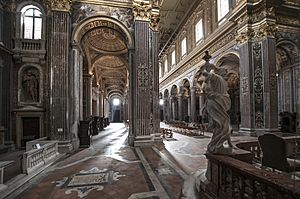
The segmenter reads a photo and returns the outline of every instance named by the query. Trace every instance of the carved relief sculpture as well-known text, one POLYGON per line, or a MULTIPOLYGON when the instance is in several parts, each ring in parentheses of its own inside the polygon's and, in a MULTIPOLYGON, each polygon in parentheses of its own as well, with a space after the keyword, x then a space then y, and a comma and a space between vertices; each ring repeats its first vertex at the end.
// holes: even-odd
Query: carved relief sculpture
POLYGON ((39 73, 38 69, 34 68, 31 67, 26 70, 24 70, 23 74, 21 77, 22 85, 23 101, 28 102, 38 102, 39 100, 39 73))

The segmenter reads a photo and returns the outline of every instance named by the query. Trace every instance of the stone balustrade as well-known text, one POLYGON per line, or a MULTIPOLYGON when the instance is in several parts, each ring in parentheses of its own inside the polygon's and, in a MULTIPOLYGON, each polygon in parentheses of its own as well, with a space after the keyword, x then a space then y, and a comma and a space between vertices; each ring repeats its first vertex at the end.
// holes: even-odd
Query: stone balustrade
POLYGON ((268 171, 258 168, 253 165, 228 156, 222 155, 206 154, 206 156, 209 161, 207 176, 208 181, 205 183, 201 183, 201 194, 204 198, 208 198, 207 194, 214 198, 230 199, 233 198, 245 198, 249 199, 260 198, 286 198, 293 199, 300 198, 300 182, 293 180, 290 176, 286 174, 268 171))
POLYGON ((24 173, 28 174, 37 169, 52 162, 53 161, 57 158, 59 154, 58 151, 58 142, 56 141, 48 141, 48 142, 40 146, 40 148, 32 149, 28 151, 26 151, 23 155, 23 160, 22 169, 23 173, 24 173))

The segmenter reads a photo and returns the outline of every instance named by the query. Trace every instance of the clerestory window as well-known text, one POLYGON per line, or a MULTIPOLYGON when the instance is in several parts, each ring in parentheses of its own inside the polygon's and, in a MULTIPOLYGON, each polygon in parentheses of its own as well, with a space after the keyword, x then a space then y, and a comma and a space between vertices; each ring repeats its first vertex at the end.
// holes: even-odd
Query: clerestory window
POLYGON ((217 7, 218 21, 221 21, 226 15, 229 11, 229 0, 217 0, 217 7))
POLYGON ((196 39, 196 43, 200 41, 203 37, 203 23, 201 18, 196 24, 195 27, 195 33, 196 39))

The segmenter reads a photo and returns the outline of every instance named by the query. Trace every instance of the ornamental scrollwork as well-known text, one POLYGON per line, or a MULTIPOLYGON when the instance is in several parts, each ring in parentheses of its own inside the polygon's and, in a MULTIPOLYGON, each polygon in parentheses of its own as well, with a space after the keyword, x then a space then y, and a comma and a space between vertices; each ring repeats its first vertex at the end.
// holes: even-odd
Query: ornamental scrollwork
POLYGON ((151 13, 152 8, 149 0, 134 0, 133 3, 133 11, 135 20, 150 21, 151 13))
POLYGON ((45 0, 45 3, 47 7, 48 11, 54 10, 57 11, 69 11, 71 6, 72 0, 45 0))
POLYGON ((266 37, 275 38, 278 28, 276 25, 277 24, 265 24, 267 23, 263 24, 257 28, 250 28, 244 31, 240 31, 235 38, 237 43, 241 44, 250 41, 256 41, 266 37))

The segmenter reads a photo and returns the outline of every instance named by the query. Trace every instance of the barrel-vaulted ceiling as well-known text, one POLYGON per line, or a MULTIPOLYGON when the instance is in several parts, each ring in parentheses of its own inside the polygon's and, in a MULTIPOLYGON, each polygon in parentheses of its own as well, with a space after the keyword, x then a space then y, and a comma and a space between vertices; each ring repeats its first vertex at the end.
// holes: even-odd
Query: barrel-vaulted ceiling
POLYGON ((90 30, 84 37, 82 41, 82 45, 87 56, 89 68, 89 72, 93 71, 97 82, 103 91, 110 95, 115 94, 124 95, 127 90, 128 75, 127 64, 127 53, 128 51, 124 37, 121 33, 111 28, 107 27, 101 27, 90 30))
MULTIPOLYGON (((127 54, 128 50, 126 44, 126 37, 123 36, 121 32, 108 27, 99 27, 93 29, 86 33, 81 41, 82 47, 85 52, 89 68, 89 72, 94 73, 97 83, 101 88, 104 91, 108 94, 115 94, 124 95, 127 90, 128 83, 127 54)), ((169 40, 175 37, 186 15, 190 14, 191 9, 197 1, 193 0, 159 0, 160 8, 160 20, 158 25, 160 34, 160 51, 169 40)), ((117 7, 123 3, 127 8, 132 2, 132 0, 125 0, 103 1, 98 2, 90 0, 82 1, 84 0, 75 0, 74 3, 77 2, 79 7, 83 11, 81 14, 88 16, 101 13, 100 10, 98 12, 95 6, 82 5, 79 3, 90 3, 90 5, 101 5, 106 4, 113 5, 117 2, 119 3, 115 5, 117 7)))

